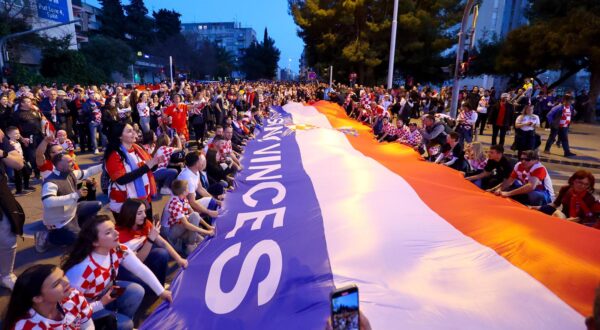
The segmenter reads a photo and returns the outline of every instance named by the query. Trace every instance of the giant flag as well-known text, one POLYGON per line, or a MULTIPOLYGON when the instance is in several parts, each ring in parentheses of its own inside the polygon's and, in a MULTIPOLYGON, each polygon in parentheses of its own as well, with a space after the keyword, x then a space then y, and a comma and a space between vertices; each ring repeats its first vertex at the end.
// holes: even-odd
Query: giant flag
POLYGON ((506 199, 481 191, 452 169, 422 161, 412 149, 395 143, 377 144, 367 127, 348 118, 339 106, 324 101, 311 106, 295 103, 273 108, 256 138, 248 144, 242 163, 245 169, 237 176, 238 188, 227 195, 223 213, 217 219, 215 237, 205 240, 189 258, 189 267, 177 275, 172 285, 174 303, 161 305, 143 325, 142 329, 324 329, 329 313, 329 294, 334 288, 352 283, 359 287, 360 307, 375 329, 580 329, 591 310, 594 290, 600 281, 600 233, 596 230, 547 216, 506 199))

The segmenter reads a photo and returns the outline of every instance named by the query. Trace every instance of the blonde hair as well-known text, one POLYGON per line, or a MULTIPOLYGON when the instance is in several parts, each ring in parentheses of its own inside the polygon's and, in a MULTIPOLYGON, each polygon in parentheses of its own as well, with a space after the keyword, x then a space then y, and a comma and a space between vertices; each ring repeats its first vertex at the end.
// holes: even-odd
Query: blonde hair
POLYGON ((470 155, 470 159, 475 160, 482 160, 486 158, 485 153, 484 153, 482 144, 479 142, 473 142, 469 145, 470 155))
POLYGON ((183 193, 184 193, 187 188, 188 182, 185 180, 174 180, 171 185, 171 188, 173 195, 177 196, 182 194, 183 193))

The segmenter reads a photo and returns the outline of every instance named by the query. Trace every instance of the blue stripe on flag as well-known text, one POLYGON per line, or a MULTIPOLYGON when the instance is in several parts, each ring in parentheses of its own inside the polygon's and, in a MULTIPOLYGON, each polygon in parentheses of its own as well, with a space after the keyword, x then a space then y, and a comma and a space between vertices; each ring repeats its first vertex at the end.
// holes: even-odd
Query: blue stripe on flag
POLYGON ((141 329, 323 329, 329 313, 329 295, 333 288, 333 279, 328 257, 321 211, 312 183, 304 169, 295 136, 285 125, 291 122, 291 115, 279 107, 271 109, 270 119, 265 120, 263 129, 257 133, 256 139, 248 143, 242 164, 244 169, 236 178, 238 185, 236 190, 227 194, 224 213, 216 220, 217 236, 204 241, 190 257, 188 269, 179 273, 172 286, 175 301, 170 307, 163 303, 146 321, 141 329))

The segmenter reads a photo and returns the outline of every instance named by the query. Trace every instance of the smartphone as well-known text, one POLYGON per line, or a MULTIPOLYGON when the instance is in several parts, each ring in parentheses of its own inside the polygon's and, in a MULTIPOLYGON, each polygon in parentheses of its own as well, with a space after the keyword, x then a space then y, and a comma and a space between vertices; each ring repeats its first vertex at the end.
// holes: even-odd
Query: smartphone
POLYGON ((360 319, 359 306, 359 298, 358 287, 355 285, 350 285, 335 290, 331 295, 331 318, 333 330, 359 330, 360 319))
POLYGON ((125 290, 125 287, 113 286, 112 291, 110 295, 111 298, 117 298, 123 294, 125 290))

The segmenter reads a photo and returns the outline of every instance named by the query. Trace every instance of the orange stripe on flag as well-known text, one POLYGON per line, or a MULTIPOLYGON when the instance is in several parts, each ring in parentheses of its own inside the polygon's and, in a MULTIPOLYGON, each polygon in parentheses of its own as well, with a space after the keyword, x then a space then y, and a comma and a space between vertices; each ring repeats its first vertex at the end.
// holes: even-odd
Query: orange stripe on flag
POLYGON ((321 101, 312 105, 320 112, 325 115, 334 128, 351 126, 359 132, 358 136, 346 136, 352 146, 365 155, 374 159, 406 180, 428 206, 461 232, 495 251, 511 263, 529 274, 548 288, 564 301, 584 316, 591 314, 595 288, 600 284, 600 232, 584 226, 548 216, 537 211, 531 210, 509 199, 505 199, 483 191, 463 178, 461 174, 453 169, 419 160, 419 156, 410 148, 397 143, 380 144, 375 141, 369 128, 348 117, 343 109, 335 104, 321 101))

